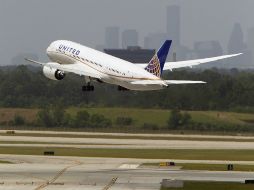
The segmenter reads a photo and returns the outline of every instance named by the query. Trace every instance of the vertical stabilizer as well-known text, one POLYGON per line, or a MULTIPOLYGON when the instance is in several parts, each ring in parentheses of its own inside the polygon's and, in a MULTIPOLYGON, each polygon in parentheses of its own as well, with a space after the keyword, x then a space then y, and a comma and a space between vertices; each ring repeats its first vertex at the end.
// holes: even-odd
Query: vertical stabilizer
POLYGON ((151 73, 159 77, 161 76, 163 71, 164 65, 166 61, 168 54, 170 48, 172 43, 172 40, 166 40, 162 46, 153 57, 145 69, 146 70, 151 73))

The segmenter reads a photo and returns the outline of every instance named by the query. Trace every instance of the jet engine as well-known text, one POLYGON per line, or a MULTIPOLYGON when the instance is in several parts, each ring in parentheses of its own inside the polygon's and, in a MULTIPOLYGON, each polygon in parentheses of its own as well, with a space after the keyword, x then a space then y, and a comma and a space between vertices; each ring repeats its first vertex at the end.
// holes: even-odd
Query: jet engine
POLYGON ((64 79, 65 75, 66 74, 62 71, 59 71, 61 70, 55 68, 55 67, 60 65, 61 64, 57 63, 51 62, 53 63, 47 63, 43 68, 43 72, 44 76, 48 78, 48 79, 55 80, 60 80, 64 79))

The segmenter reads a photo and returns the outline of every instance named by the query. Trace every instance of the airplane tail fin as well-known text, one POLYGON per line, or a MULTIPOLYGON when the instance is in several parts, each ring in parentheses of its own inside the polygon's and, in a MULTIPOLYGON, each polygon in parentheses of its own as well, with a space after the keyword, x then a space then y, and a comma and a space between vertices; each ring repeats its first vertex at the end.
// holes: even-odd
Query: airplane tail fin
POLYGON ((162 74, 165 62, 166 62, 167 56, 172 43, 172 40, 166 40, 162 46, 153 57, 149 63, 146 67, 145 70, 157 76, 158 77, 160 77, 162 74))

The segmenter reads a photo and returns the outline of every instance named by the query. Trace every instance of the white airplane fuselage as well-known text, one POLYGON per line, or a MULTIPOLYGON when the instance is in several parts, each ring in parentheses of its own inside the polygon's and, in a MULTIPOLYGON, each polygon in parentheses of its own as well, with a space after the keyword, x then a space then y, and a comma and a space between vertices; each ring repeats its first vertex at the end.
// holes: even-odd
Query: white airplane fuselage
POLYGON ((101 52, 73 42, 62 40, 52 42, 46 51, 48 56, 51 61, 61 64, 71 64, 80 63, 85 65, 89 69, 94 70, 99 73, 101 78, 100 80, 106 83, 118 85, 131 90, 140 90, 144 91, 149 90, 159 90, 167 87, 167 85, 158 77, 148 72, 143 68, 132 63, 115 57, 101 52), (132 84, 131 82, 140 80, 150 80, 157 81, 157 84, 149 85, 132 84))

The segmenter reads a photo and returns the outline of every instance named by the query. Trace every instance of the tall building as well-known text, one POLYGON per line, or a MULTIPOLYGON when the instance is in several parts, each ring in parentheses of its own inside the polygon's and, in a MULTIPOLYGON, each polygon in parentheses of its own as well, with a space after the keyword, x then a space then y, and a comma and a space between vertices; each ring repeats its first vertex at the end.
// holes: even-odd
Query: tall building
MULTIPOLYGON (((252 58, 254 58, 254 27, 248 30, 248 32, 247 45, 251 52, 252 56, 252 58)), ((253 60, 254 62, 254 59, 251 60, 253 60)), ((254 66, 254 63, 253 64, 254 66)))
POLYGON ((180 45, 180 21, 181 23, 180 16, 180 6, 177 5, 167 6, 167 34, 169 39, 173 40, 173 47, 179 47, 180 45))
POLYGON ((253 68, 251 52, 248 48, 244 41, 244 35, 240 23, 235 23, 229 40, 228 47, 228 53, 230 54, 239 53, 243 53, 243 55, 242 55, 230 60, 225 60, 227 67, 233 68, 241 68, 245 69, 249 68, 253 68))
POLYGON ((119 28, 117 27, 107 27, 105 31, 105 44, 106 48, 113 49, 118 49, 119 47, 119 28))
POLYGON ((138 46, 138 32, 135 30, 125 30, 124 32, 123 30, 122 37, 122 47, 123 49, 127 49, 127 47, 134 46, 138 46))
MULTIPOLYGON (((201 41, 199 42, 195 42, 194 45, 194 53, 195 53, 197 58, 205 58, 219 56, 223 55, 223 49, 221 45, 218 41, 201 41)), ((224 62, 223 61, 219 61, 216 63, 210 63, 199 66, 202 68, 209 68, 214 67, 221 68, 224 66, 224 62)))
POLYGON ((131 46, 133 47, 129 47, 126 49, 105 49, 104 52, 108 54, 122 59, 133 63, 147 63, 151 60, 155 53, 155 50, 153 49, 141 49, 141 48, 137 46, 138 47, 131 46))
POLYGON ((223 55, 223 49, 221 45, 218 41, 201 41, 199 42, 195 42, 194 45, 194 50, 198 57, 201 58, 205 58, 210 57, 219 56, 223 55))
POLYGON ((244 36, 241 25, 239 24, 241 23, 235 23, 235 24, 232 31, 229 41, 228 46, 228 53, 237 53, 241 52, 246 49, 246 46, 244 42, 244 36))
POLYGON ((152 33, 145 37, 144 42, 144 48, 149 49, 156 49, 160 48, 165 41, 166 39, 167 41, 167 34, 165 33, 152 33))

